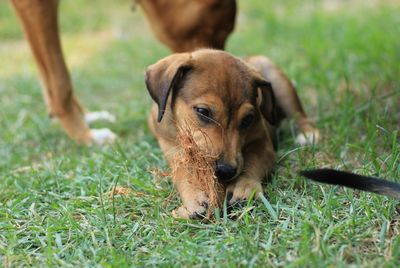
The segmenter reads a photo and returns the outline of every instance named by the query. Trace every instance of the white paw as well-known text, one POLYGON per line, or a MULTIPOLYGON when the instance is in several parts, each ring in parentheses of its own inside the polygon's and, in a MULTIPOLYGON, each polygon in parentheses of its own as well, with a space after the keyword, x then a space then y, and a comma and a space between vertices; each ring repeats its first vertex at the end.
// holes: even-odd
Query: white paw
POLYGON ((303 146, 306 145, 314 144, 318 143, 318 142, 320 138, 319 130, 315 129, 313 130, 312 130, 300 133, 297 135, 296 140, 297 143, 303 146))
POLYGON ((89 112, 84 115, 84 117, 85 121, 89 124, 96 121, 101 120, 109 121, 110 122, 115 122, 116 120, 115 116, 107 111, 98 111, 94 112, 89 112))
POLYGON ((118 136, 115 134, 110 130, 106 128, 101 128, 103 129, 91 129, 90 132, 91 138, 94 143, 100 145, 106 144, 110 144, 114 142, 118 136))

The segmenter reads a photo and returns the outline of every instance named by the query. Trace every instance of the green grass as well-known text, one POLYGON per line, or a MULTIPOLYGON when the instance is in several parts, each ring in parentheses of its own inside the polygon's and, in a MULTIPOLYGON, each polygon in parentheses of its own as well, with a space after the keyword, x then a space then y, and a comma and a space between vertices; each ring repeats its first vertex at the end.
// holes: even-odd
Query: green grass
POLYGON ((85 147, 76 145, 47 117, 35 66, 8 1, 0 1, 0 266, 8 267, 31 266, 69 267, 96 266, 114 267, 129 266, 200 266, 257 267, 272 266, 295 267, 358 266, 367 267, 400 267, 400 215, 399 202, 382 196, 311 183, 299 177, 296 171, 307 168, 328 166, 400 181, 400 5, 394 1, 293 1, 239 1, 240 13, 235 31, 229 40, 227 49, 237 55, 265 54, 279 63, 296 85, 306 110, 315 120, 323 135, 321 143, 315 147, 303 148, 294 144, 292 122, 284 123, 278 155, 279 161, 272 181, 265 185, 267 202, 249 202, 247 208, 237 208, 235 221, 224 217, 211 225, 194 221, 179 221, 171 218, 171 211, 179 205, 178 195, 169 181, 154 179, 151 170, 168 168, 145 122, 151 102, 143 82, 144 68, 169 53, 152 35, 140 11, 132 13, 129 9, 132 1, 96 1, 96 6, 83 0, 61 1, 63 42, 77 94, 90 110, 107 109, 118 116, 116 124, 97 123, 96 127, 109 127, 120 135, 117 145, 102 147, 85 147), (132 189, 131 195, 110 197, 106 194, 115 185, 132 189))

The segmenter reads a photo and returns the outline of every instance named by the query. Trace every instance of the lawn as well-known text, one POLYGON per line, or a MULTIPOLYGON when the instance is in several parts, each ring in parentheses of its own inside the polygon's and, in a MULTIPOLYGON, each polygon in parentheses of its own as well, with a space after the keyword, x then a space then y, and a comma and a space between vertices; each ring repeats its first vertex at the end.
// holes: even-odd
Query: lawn
POLYGON ((306 110, 315 121, 324 138, 317 146, 300 147, 294 143, 293 122, 285 122, 281 131, 277 166, 271 182, 265 184, 266 202, 251 201, 244 207, 234 209, 234 220, 223 215, 212 223, 178 220, 171 217, 171 211, 179 205, 178 195, 169 180, 155 176, 159 170, 167 170, 166 163, 146 124, 146 119, 151 103, 143 82, 144 69, 170 52, 154 38, 140 10, 131 11, 131 0, 112 1, 100 0, 94 4, 83 0, 61 1, 61 22, 64 49, 77 95, 89 110, 107 109, 118 117, 115 123, 96 122, 95 127, 109 127, 120 136, 116 145, 87 147, 74 144, 61 130, 59 125, 48 118, 33 60, 8 1, 0 1, 0 266, 82 267, 89 266, 122 267, 126 266, 299 267, 400 267, 400 202, 390 198, 306 181, 297 175, 298 170, 316 167, 330 167, 400 181, 400 2, 393 0, 371 1, 354 0, 296 1, 262 0, 240 1, 236 30, 228 40, 227 50, 237 55, 264 54, 275 60, 287 73, 297 88, 306 110), (130 194, 113 196, 108 193, 115 186, 131 189, 130 194))

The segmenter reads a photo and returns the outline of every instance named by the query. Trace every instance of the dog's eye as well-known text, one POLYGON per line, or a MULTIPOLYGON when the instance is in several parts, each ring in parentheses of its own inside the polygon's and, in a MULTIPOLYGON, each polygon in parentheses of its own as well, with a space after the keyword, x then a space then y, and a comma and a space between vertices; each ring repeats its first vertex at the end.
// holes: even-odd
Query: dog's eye
POLYGON ((212 122, 212 118, 211 111, 209 109, 205 108, 198 107, 194 107, 194 109, 196 112, 200 120, 204 122, 204 123, 208 123, 212 122))
POLYGON ((247 115, 243 118, 241 123, 240 124, 240 129, 245 129, 249 127, 252 123, 254 119, 254 115, 253 114, 249 114, 247 115))

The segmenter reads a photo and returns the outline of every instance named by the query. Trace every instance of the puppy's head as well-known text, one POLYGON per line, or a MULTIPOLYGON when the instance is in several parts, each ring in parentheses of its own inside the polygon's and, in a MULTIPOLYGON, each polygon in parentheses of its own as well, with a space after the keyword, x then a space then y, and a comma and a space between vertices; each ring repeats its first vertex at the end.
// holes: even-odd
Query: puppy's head
POLYGON ((193 137, 200 149, 208 154, 212 155, 217 159, 215 163, 215 173, 221 182, 227 182, 236 178, 243 170, 244 166, 242 153, 248 145, 258 139, 267 139, 265 119, 270 124, 274 124, 274 98, 271 86, 257 71, 243 61, 223 51, 205 49, 190 53, 175 54, 161 60, 147 69, 146 76, 146 86, 151 96, 158 106, 158 122, 162 121, 165 113, 171 113, 174 123, 168 127, 178 128, 187 125, 192 131, 193 137))

